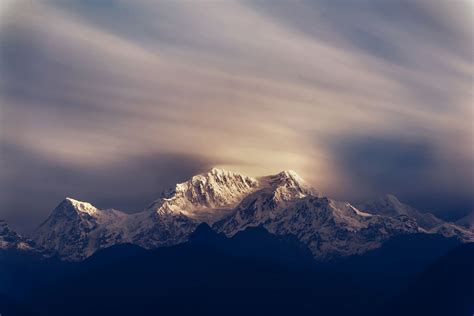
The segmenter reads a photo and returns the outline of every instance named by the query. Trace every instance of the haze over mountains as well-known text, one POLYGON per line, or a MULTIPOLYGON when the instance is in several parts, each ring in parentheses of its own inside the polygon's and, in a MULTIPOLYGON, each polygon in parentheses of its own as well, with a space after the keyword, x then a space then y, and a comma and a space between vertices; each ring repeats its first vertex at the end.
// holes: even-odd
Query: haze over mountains
POLYGON ((3 222, 0 231, 0 247, 39 252, 47 256, 57 255, 63 259, 75 261, 85 259, 101 249, 120 244, 133 244, 148 249, 184 243, 200 223, 207 223, 216 231, 231 237, 249 227, 261 227, 276 235, 293 235, 308 247, 315 259, 322 261, 364 253, 377 248, 392 237, 410 234, 437 234, 447 237, 454 237, 463 242, 474 242, 471 216, 456 223, 446 222, 428 213, 423 213, 401 202, 391 194, 357 206, 324 197, 293 171, 284 171, 275 175, 257 178, 250 177, 214 167, 209 172, 197 175, 185 182, 177 184, 174 189, 168 191, 141 212, 132 215, 114 209, 100 210, 89 203, 67 198, 58 205, 35 232, 30 241, 13 232, 3 222))

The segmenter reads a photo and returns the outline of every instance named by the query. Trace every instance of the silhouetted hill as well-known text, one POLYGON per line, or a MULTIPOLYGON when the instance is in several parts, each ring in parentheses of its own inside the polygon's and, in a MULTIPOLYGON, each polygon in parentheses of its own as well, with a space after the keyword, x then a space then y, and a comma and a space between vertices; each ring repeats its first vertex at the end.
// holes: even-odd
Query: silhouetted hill
POLYGON ((0 294, 0 307, 1 315, 4 316, 25 316, 32 315, 28 310, 13 300, 2 294, 0 294))
POLYGON ((82 270, 87 270, 92 268, 96 268, 105 265, 115 264, 118 262, 123 262, 145 254, 149 251, 141 247, 131 244, 122 244, 103 249, 99 251, 93 256, 87 259, 81 263, 69 263, 69 264, 78 266, 82 270))
POLYGON ((390 283, 392 288, 395 290, 397 286, 403 284, 408 280, 424 270, 432 262, 460 244, 460 242, 454 238, 447 238, 437 235, 418 234, 397 236, 386 242, 383 246, 365 254, 351 257, 339 261, 327 263, 326 268, 333 270, 346 271, 350 271, 354 280, 358 280, 362 282, 367 286, 376 286, 383 280, 390 283), (376 278, 367 278, 368 275, 377 276, 376 278), (375 284, 369 284, 368 281, 375 281, 375 284))
POLYGON ((391 303, 384 314, 389 315, 403 315, 409 313, 423 315, 435 315, 472 316, 474 313, 474 243, 462 244, 437 260, 428 268, 398 296, 391 303))
MULTIPOLYGON (((33 288, 34 295, 28 307, 39 315, 245 315, 269 314, 278 315, 380 315, 379 311, 402 289, 413 283, 416 278, 434 262, 459 244, 455 240, 432 235, 420 235, 400 236, 387 242, 383 247, 359 256, 354 256, 327 264, 316 264, 307 248, 292 236, 276 236, 261 228, 249 228, 229 238, 215 232, 207 224, 199 225, 187 243, 149 251, 133 245, 125 244, 103 249, 82 263, 70 263, 51 260, 44 262, 29 262, 29 266, 38 266, 30 271, 38 281, 33 288), (55 273, 56 268, 60 276, 55 273)), ((404 311, 403 315, 413 315, 408 311, 404 311)), ((460 274, 467 273, 461 269, 460 274)))
POLYGON ((207 224, 203 223, 197 227, 196 231, 190 236, 189 243, 196 246, 211 248, 230 256, 249 259, 250 260, 276 264, 290 268, 299 268, 303 266, 307 267, 315 264, 313 257, 307 246, 303 244, 293 235, 276 235, 270 234, 264 227, 250 227, 228 239, 223 233, 218 234, 213 230, 207 224))
POLYGON ((45 286, 66 274, 73 265, 62 262, 56 257, 46 258, 31 252, 27 252, 10 249, 10 250, 0 250, 0 293, 5 293, 10 297, 20 301, 24 300, 33 291, 44 288, 45 286))
MULTIPOLYGON (((416 235, 404 235, 393 238, 377 249, 359 256, 353 256, 340 261, 318 266, 318 274, 327 275, 333 275, 347 279, 346 283, 350 283, 357 290, 351 293, 351 298, 354 302, 354 309, 365 311, 364 315, 375 310, 384 305, 405 286, 415 278, 433 262, 461 243, 455 239, 434 235, 418 234, 416 235)), ((344 283, 338 286, 345 287, 344 283)))
MULTIPOLYGON (((212 231, 207 225, 201 225, 186 244, 149 251, 143 251, 131 245, 124 245, 100 251, 78 267, 76 273, 59 286, 38 296, 34 305, 36 310, 42 310, 44 315, 102 315, 106 314, 121 315, 152 314, 150 313, 181 315, 192 313, 206 314, 237 314, 268 310, 295 311, 295 303, 300 300, 301 308, 309 301, 303 290, 311 285, 304 277, 306 273, 289 267, 289 262, 284 256, 294 256, 304 264, 312 257, 309 251, 300 245, 292 250, 293 241, 288 242, 261 229, 254 229, 240 233, 235 238, 229 239, 212 231), (277 297, 277 302, 269 302, 277 297)), ((307 274, 311 276, 309 268, 307 274)))

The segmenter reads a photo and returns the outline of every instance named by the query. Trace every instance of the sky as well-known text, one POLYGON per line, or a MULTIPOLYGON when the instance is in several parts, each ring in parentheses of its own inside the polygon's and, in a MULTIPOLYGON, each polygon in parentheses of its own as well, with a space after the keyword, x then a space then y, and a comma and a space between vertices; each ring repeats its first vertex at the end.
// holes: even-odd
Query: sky
POLYGON ((294 170, 324 194, 337 199, 356 202, 389 192, 424 211, 430 211, 445 218, 455 218, 474 210, 473 2, 463 1, 346 0, 294 1, 134 1, 117 0, 55 1, 1 0, 0 5, 0 216, 21 232, 30 232, 44 220, 55 206, 66 196, 89 202, 100 208, 115 208, 130 212, 140 211, 163 190, 196 174, 216 166, 255 176, 271 174, 288 169, 294 170))

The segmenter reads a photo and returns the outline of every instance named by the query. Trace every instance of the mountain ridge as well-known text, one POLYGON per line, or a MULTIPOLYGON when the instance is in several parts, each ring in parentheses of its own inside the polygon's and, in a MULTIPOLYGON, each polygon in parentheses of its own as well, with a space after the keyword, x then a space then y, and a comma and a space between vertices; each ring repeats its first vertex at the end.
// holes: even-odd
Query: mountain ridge
POLYGON ((371 214, 391 216, 406 215, 414 218, 421 227, 428 230, 433 228, 443 223, 443 221, 430 213, 422 213, 410 206, 399 201, 398 198, 391 194, 387 194, 376 198, 365 202, 365 203, 358 205, 358 209, 365 210, 371 214))
POLYGON ((381 246, 383 242, 396 235, 420 233, 440 234, 449 237, 456 237, 463 241, 474 241, 474 232, 464 227, 445 222, 428 213, 422 213, 400 201, 391 195, 356 206, 349 203, 336 201, 323 196, 293 171, 287 170, 274 175, 255 178, 213 167, 210 171, 196 175, 165 192, 141 212, 129 214, 113 209, 101 210, 86 202, 82 202, 68 197, 59 204, 36 231, 33 238, 37 244, 67 260, 83 260, 98 250, 114 245, 130 243, 147 249, 178 244, 186 241, 199 224, 206 223, 218 232, 230 237, 249 227, 262 227, 276 235, 294 235, 310 249, 316 259, 325 260, 362 253, 381 246))
POLYGON ((17 233, 12 229, 8 225, 5 220, 0 220, 0 250, 12 250, 27 251, 31 251, 36 250, 36 245, 32 240, 25 237, 17 233))

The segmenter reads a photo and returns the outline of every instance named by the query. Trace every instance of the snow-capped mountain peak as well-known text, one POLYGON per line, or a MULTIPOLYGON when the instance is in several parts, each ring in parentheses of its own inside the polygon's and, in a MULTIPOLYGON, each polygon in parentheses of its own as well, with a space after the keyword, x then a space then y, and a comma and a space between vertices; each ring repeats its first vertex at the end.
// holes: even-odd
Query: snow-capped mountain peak
POLYGON ((40 226, 34 233, 34 237, 38 244, 47 249, 59 251, 60 255, 66 258, 75 260, 84 258, 90 255, 98 249, 115 244, 126 242, 126 223, 129 216, 125 213, 113 209, 101 210, 89 203, 80 201, 67 197, 55 208, 51 214, 40 226))
POLYGON ((388 194, 372 200, 370 200, 358 206, 358 209, 371 214, 393 217, 397 217, 403 215, 408 216, 416 220, 417 224, 424 229, 429 230, 442 224, 444 221, 429 213, 423 213, 412 207, 399 201, 399 199, 393 195, 388 194))
POLYGON ((187 181, 177 184, 174 189, 164 194, 164 197, 154 202, 148 209, 154 209, 160 213, 181 213, 189 217, 199 221, 203 221, 207 219, 212 220, 210 217, 221 217, 223 212, 216 211, 209 213, 208 210, 224 210, 233 208, 239 202, 248 194, 254 191, 259 187, 259 183, 257 179, 222 169, 213 168, 208 172, 196 175, 187 181))
POLYGON ((262 189, 273 192, 273 199, 281 201, 288 201, 293 199, 302 198, 309 195, 319 196, 319 193, 308 183, 304 180, 295 172, 291 170, 286 170, 274 175, 258 178, 260 184, 258 189, 262 189))
POLYGON ((284 170, 276 175, 282 178, 290 178, 296 181, 300 182, 304 181, 294 170, 288 169, 290 170, 284 170))
POLYGON ((408 211, 408 206, 401 203, 398 198, 391 194, 387 194, 366 202, 360 205, 359 208, 373 214, 390 216, 407 215, 408 211))
POLYGON ((306 186, 308 185, 306 181, 298 175, 295 171, 291 170, 284 170, 275 175, 274 175, 263 177, 263 179, 267 179, 268 183, 271 185, 276 185, 297 186, 306 186))
POLYGON ((97 222, 101 223, 110 221, 114 221, 118 218, 122 218, 127 216, 127 214, 123 212, 117 210, 111 209, 100 209, 88 202, 81 201, 68 197, 66 197, 53 211, 48 221, 55 217, 59 219, 64 216, 68 217, 70 219, 74 219, 78 217, 83 221, 97 222))
POLYGON ((92 205, 90 203, 81 201, 68 197, 66 197, 55 209, 53 212, 56 213, 65 213, 72 214, 76 213, 81 214, 81 213, 86 214, 92 216, 97 215, 98 209, 92 205))

